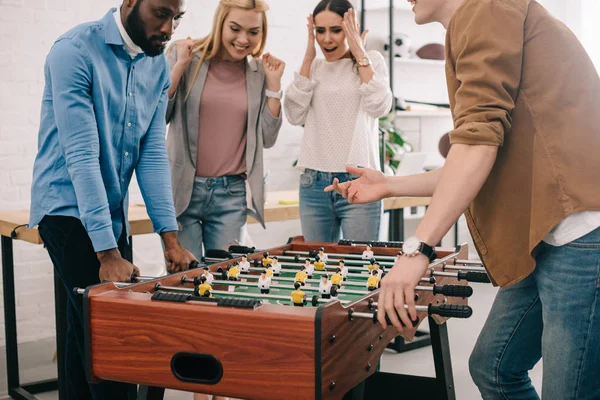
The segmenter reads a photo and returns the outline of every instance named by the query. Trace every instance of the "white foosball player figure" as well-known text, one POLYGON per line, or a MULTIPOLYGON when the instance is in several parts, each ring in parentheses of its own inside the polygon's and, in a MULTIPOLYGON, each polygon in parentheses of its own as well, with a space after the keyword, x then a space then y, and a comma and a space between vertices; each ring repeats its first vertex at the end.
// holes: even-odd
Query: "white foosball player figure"
POLYGON ((239 264, 240 271, 245 274, 249 272, 250 268, 250 264, 247 259, 247 257, 246 255, 242 255, 242 260, 239 264))
POLYGON ((207 266, 206 265, 203 269, 203 275, 206 279, 206 283, 211 286, 214 279, 214 278, 212 274, 207 266))
POLYGON ((341 274, 343 278, 344 281, 347 280, 348 271, 348 267, 346 265, 345 267, 345 262, 344 260, 340 260, 339 265, 340 271, 341 269, 341 274))
POLYGON ((305 268, 309 279, 311 279, 313 275, 314 271, 314 266, 311 262, 310 258, 307 258, 305 261, 305 268))
POLYGON ((324 248, 322 246, 319 250, 318 254, 321 261, 325 263, 329 262, 328 261, 328 255, 324 252, 324 248))
POLYGON ((369 260, 373 258, 374 253, 373 253, 371 245, 368 245, 367 244, 365 252, 364 250, 362 254, 362 259, 365 260, 369 260))
POLYGON ((280 275, 281 267, 282 269, 280 262, 279 264, 278 258, 277 256, 273 256, 272 259, 273 261, 271 265, 272 267, 273 274, 274 276, 278 276, 280 275))
POLYGON ((332 285, 331 280, 330 282, 327 274, 323 274, 319 285, 319 292, 321 293, 321 297, 325 299, 327 299, 331 298, 331 289, 332 285))
POLYGON ((270 290, 271 280, 271 278, 267 277, 266 274, 267 270, 263 270, 258 280, 258 286, 261 292, 261 294, 269 294, 270 290))

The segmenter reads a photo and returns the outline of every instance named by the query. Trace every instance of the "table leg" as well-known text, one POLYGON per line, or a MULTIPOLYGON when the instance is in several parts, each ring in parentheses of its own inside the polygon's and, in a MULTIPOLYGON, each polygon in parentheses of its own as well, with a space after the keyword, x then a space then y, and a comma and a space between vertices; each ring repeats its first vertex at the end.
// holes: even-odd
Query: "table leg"
POLYGON ((5 320, 5 336, 8 390, 9 397, 19 400, 34 400, 38 398, 33 394, 57 390, 57 379, 52 379, 35 382, 25 385, 21 385, 19 374, 18 344, 17 335, 16 310, 14 268, 13 241, 11 237, 1 236, 1 250, 3 277, 4 310, 5 320))
POLYGON ((58 396, 59 400, 66 399, 67 394, 66 390, 65 369, 66 338, 67 326, 66 309, 67 311, 67 294, 63 284, 55 269, 54 272, 54 282, 55 304, 56 341, 57 357, 58 383, 58 396))

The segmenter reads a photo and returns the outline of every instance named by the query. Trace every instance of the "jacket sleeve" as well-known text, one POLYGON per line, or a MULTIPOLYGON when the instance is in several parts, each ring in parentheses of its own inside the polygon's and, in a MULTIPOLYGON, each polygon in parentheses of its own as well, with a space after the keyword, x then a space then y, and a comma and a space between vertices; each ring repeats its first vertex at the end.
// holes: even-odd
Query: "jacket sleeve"
MULTIPOLYGON (((179 83, 178 89, 170 100, 169 98, 166 111, 166 124, 170 123, 177 99, 179 90, 183 82, 184 77, 182 77, 179 83)), ((169 73, 176 63, 177 59, 177 49, 175 43, 168 49, 166 56, 169 69, 169 73)))
POLYGON ((448 73, 454 72, 456 78, 461 84, 455 95, 455 105, 453 109, 455 124, 454 130, 450 134, 450 142, 463 144, 501 146, 506 132, 510 131, 512 123, 511 113, 514 109, 521 78, 524 38, 524 25, 528 11, 515 3, 490 0, 481 0, 466 3, 464 7, 458 11, 449 28, 450 62, 455 65, 448 73))

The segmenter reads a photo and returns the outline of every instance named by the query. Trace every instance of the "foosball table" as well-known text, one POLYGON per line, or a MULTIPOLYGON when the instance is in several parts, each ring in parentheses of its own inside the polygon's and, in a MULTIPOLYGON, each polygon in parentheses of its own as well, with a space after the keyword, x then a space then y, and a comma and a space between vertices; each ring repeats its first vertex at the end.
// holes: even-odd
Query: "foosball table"
MULTIPOLYGON (((88 377, 91 381, 110 380, 246 399, 341 399, 375 372, 382 353, 399 332, 394 327, 382 328, 377 322, 378 279, 385 278, 385 270, 393 267, 398 248, 372 246, 369 254, 363 244, 306 243, 302 238, 293 238, 285 246, 249 254, 230 254, 230 258, 176 274, 159 277, 133 277, 129 283, 109 282, 78 290, 84 297, 86 364, 88 377)), ((485 282, 488 278, 482 268, 468 261, 467 245, 462 245, 450 250, 436 249, 437 257, 415 291, 418 319, 401 333, 406 340, 412 339, 419 324, 429 317, 430 323, 443 324, 449 318, 467 318, 472 314, 467 299, 473 293, 468 281, 485 282)))

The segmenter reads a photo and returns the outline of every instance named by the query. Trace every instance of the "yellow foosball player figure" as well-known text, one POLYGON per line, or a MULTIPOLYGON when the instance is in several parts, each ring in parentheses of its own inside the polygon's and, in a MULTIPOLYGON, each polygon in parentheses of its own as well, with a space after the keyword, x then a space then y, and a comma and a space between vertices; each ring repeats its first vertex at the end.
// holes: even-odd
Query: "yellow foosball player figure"
POLYGON ((321 259, 319 255, 317 255, 315 256, 314 267, 316 271, 325 271, 325 262, 321 259))
POLYGON ((321 295, 322 298, 327 299, 331 298, 331 293, 332 282, 329 281, 327 274, 323 274, 319 285, 319 291, 321 295))
POLYGON ((261 294, 269 294, 270 291, 271 279, 270 277, 267 277, 267 270, 262 270, 261 275, 258 280, 258 286, 261 292, 261 294))
POLYGON ((324 252, 324 248, 322 247, 321 247, 318 254, 321 261, 325 263, 329 262, 328 261, 328 255, 324 252))
POLYGON ((377 270, 373 270, 372 272, 372 276, 368 278, 367 283, 367 287, 369 291, 373 291, 377 289, 379 286, 380 280, 378 276, 377 270))
POLYGON ((345 265, 345 261, 343 259, 339 261, 339 269, 341 270, 341 274, 343 278, 344 281, 347 280, 348 271, 348 267, 345 265))
POLYGON ((306 258, 304 267, 303 267, 306 272, 308 276, 311 280, 314 272, 314 266, 311 262, 310 258, 306 258))
POLYGON ((371 245, 366 245, 366 249, 362 254, 362 259, 365 260, 369 260, 373 258, 374 253, 373 253, 371 245))
POLYGON ((272 267, 272 263, 265 268, 266 274, 266 275, 268 278, 272 278, 274 274, 273 268, 272 267))
POLYGON ((202 278, 203 276, 206 280, 206 283, 210 285, 212 285, 214 278, 212 274, 207 266, 206 265, 203 269, 203 273, 202 278))
POLYGON ((228 269, 227 274, 228 280, 233 281, 239 280, 240 271, 238 262, 234 262, 233 266, 228 269))
POLYGON ((331 280, 331 284, 336 287, 339 288, 341 287, 341 284, 344 279, 342 274, 342 270, 340 268, 336 268, 336 273, 332 275, 331 280))
POLYGON ((295 276, 295 282, 300 284, 300 285, 304 286, 306 281, 308 277, 308 275, 306 271, 306 267, 302 267, 301 271, 297 272, 295 276))
POLYGON ((264 267, 267 267, 271 265, 273 261, 271 257, 270 256, 269 252, 264 252, 263 255, 262 263, 264 267))
POLYGON ((367 268, 368 268, 370 274, 376 267, 377 262, 376 259, 373 258, 369 260, 369 264, 367 264, 367 268))
POLYGON ((303 307, 306 301, 306 296, 304 292, 300 290, 301 284, 297 281, 294 285, 295 289, 291 294, 291 300, 294 305, 294 306, 298 306, 303 307))
POLYGON ((279 276, 280 275, 281 267, 282 269, 280 262, 279 264, 278 258, 277 256, 273 256, 272 259, 273 261, 271 265, 273 271, 273 275, 275 276, 279 276))
POLYGON ((202 276, 200 279, 201 284, 197 286, 199 296, 206 297, 211 297, 211 292, 212 288, 210 284, 207 283, 207 280, 205 276, 202 276))

